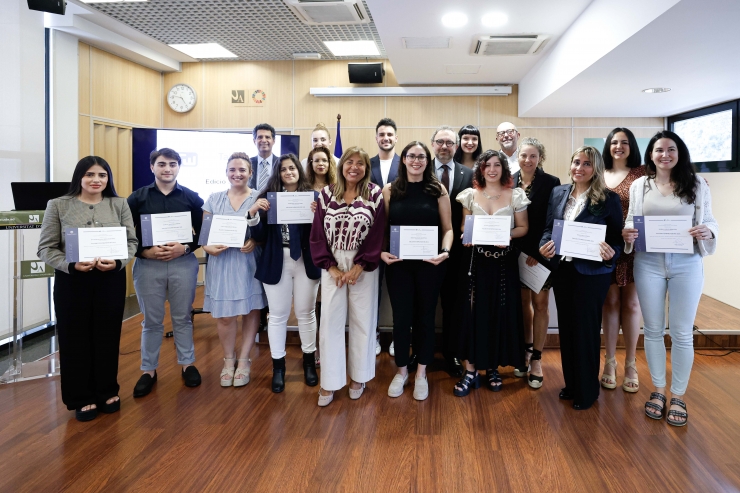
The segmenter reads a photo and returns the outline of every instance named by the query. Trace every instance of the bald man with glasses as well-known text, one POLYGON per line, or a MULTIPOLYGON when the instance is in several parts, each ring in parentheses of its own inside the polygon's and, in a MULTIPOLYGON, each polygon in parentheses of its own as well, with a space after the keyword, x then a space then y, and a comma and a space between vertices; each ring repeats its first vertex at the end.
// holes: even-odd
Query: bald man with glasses
POLYGON ((435 156, 434 167, 437 177, 448 192, 450 197, 452 226, 454 234, 452 247, 449 256, 447 269, 440 293, 443 316, 443 350, 450 375, 454 377, 461 377, 463 373, 463 367, 457 356, 457 345, 454 326, 455 308, 459 293, 458 281, 461 270, 462 245, 461 239, 463 214, 462 206, 456 199, 458 193, 472 186, 473 171, 459 163, 455 162, 453 158, 458 146, 458 134, 454 128, 444 125, 436 129, 431 138, 432 150, 435 156))
POLYGON ((519 171, 518 158, 517 154, 520 135, 515 125, 509 122, 502 122, 497 128, 497 132, 496 139, 499 143, 501 149, 507 156, 510 170, 512 176, 519 171))

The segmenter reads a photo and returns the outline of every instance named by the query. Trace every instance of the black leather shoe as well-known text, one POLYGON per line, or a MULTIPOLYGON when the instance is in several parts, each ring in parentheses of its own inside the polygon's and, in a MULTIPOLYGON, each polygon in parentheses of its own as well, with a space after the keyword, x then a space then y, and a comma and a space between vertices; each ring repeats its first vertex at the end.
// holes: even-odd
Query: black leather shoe
POLYGON ((307 386, 313 387, 318 384, 318 376, 316 372, 315 357, 315 353, 303 353, 303 357, 304 379, 307 386))
POLYGON ((78 421, 83 422, 91 421, 97 417, 98 411, 96 408, 85 411, 80 410, 83 408, 78 408, 75 412, 75 416, 78 421))
POLYGON ((285 388, 285 382, 284 378, 285 374, 285 369, 273 368, 272 388, 272 392, 277 393, 281 393, 285 388))
POLYGON ((418 358, 417 354, 411 354, 409 361, 407 365, 407 368, 409 372, 413 372, 417 370, 418 364, 418 358))
POLYGON ((566 388, 562 388, 559 394, 559 399, 564 400, 573 400, 574 398, 566 388))
POLYGON ((453 377, 463 377, 464 369, 459 359, 455 357, 447 358, 448 373, 453 377))
POLYGON ((586 404, 573 403, 573 407, 576 410, 585 410, 591 408, 593 404, 593 402, 586 404))
POLYGON ((104 401, 96 406, 100 412, 108 414, 114 413, 120 411, 120 397, 119 399, 109 404, 104 401))
POLYGON ((184 383, 186 387, 198 387, 201 383, 201 376, 199 372, 195 366, 191 365, 182 371, 182 376, 184 383))
POLYGON ((154 377, 150 376, 148 373, 144 373, 137 382, 133 391, 133 397, 142 397, 148 395, 151 391, 154 385, 157 381, 157 374, 155 370, 154 377))

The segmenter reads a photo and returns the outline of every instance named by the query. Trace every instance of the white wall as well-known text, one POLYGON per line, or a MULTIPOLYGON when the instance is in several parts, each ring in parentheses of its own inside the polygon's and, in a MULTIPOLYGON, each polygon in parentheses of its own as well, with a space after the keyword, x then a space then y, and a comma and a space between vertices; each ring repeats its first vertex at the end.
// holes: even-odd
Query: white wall
MULTIPOLYGON (((0 118, 0 210, 11 210, 13 206, 10 183, 14 181, 45 181, 45 116, 44 77, 45 73, 44 20, 42 12, 29 11, 26 0, 0 0, 0 105, 2 118, 0 118)), ((13 300, 12 268, 13 232, 0 232, 0 335, 12 330, 13 300)), ((44 279, 26 283, 24 290, 25 302, 25 326, 48 319, 47 283, 44 279)), ((35 253, 38 235, 38 231, 26 233, 26 249, 35 253)))
POLYGON ((52 91, 51 95, 52 106, 51 115, 52 119, 51 136, 51 161, 52 181, 69 181, 72 175, 78 160, 79 127, 78 122, 79 115, 78 58, 79 42, 77 37, 71 34, 56 30, 52 30, 51 49, 51 83, 52 91))

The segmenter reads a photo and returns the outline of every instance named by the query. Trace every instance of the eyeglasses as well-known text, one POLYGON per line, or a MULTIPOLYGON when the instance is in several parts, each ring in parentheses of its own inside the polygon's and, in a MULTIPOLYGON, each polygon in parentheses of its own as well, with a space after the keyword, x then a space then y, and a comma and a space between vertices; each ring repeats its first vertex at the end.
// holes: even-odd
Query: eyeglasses
POLYGON ((419 155, 407 154, 406 156, 406 160, 410 162, 417 161, 420 163, 423 163, 427 161, 427 157, 424 155, 419 155))
POLYGON ((448 141, 442 140, 435 140, 434 143, 439 146, 442 147, 446 146, 447 147, 452 147, 456 145, 456 142, 447 140, 448 141))
POLYGON ((503 131, 497 132, 497 136, 499 137, 508 136, 514 136, 517 132, 517 130, 515 129, 509 129, 503 131))

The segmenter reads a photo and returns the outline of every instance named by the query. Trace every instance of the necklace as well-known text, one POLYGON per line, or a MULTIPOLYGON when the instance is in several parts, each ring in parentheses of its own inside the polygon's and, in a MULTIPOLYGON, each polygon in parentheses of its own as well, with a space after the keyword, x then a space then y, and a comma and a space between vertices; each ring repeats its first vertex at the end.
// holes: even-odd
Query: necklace
POLYGON ((492 197, 493 196, 489 196, 485 191, 486 190, 481 190, 482 193, 487 199, 492 200, 497 200, 501 195, 501 193, 492 197))

